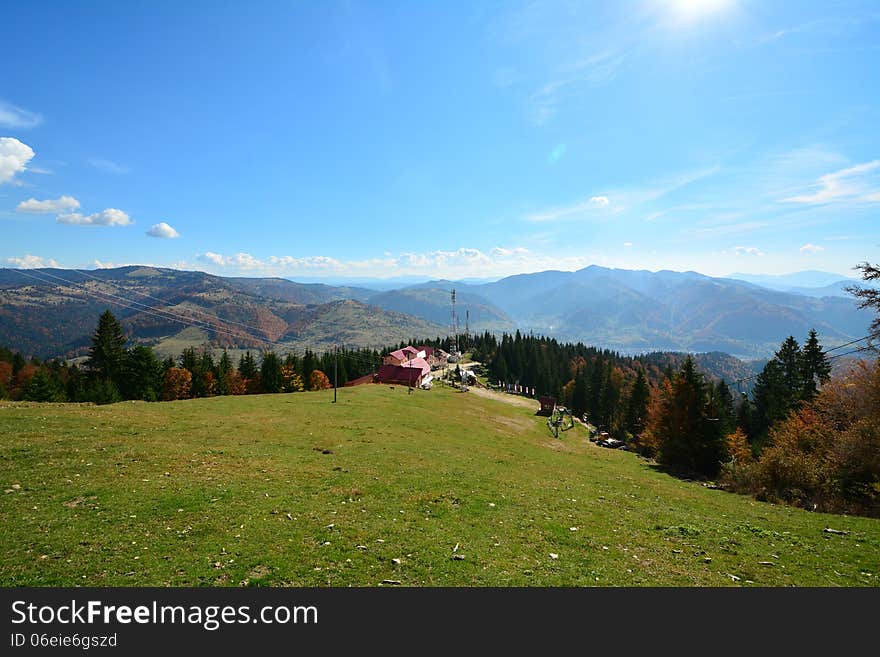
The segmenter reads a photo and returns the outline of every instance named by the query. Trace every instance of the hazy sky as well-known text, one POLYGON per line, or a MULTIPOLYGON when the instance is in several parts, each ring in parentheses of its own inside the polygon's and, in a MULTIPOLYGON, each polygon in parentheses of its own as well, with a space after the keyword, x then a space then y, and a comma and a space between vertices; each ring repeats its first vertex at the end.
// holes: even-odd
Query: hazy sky
POLYGON ((489 277, 547 269, 574 269, 591 264, 631 268, 693 270, 713 275, 821 269, 851 275, 855 263, 880 257, 880 3, 855 1, 641 0, 606 2, 50 2, 0 2, 3 28, 0 90, 0 266, 93 266, 150 263, 232 274, 312 277, 489 277))

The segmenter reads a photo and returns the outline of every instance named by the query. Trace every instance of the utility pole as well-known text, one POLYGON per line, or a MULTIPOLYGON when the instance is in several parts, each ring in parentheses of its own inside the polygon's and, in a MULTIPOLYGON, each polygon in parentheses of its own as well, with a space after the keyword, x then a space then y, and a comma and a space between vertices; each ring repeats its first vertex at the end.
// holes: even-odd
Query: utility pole
POLYGON ((338 345, 335 347, 334 368, 334 396, 333 403, 337 402, 338 376, 338 350, 339 352, 338 345))

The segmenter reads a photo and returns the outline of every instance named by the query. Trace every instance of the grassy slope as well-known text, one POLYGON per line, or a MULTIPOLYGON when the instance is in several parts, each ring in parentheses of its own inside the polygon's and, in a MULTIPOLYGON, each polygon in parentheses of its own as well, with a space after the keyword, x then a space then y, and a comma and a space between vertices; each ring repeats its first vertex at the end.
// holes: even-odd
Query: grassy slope
POLYGON ((365 386, 340 391, 340 403, 332 405, 330 392, 211 399, 155 404, 129 402, 107 406, 0 403, 0 488, 0 567, 0 585, 238 585, 242 583, 301 585, 377 585, 387 578, 411 585, 728 585, 878 585, 880 568, 880 520, 821 515, 759 502, 667 477, 632 454, 601 449, 588 443, 580 426, 552 440, 545 425, 528 410, 440 388, 408 395, 401 387, 365 386), (850 532, 836 536, 822 531, 828 526, 850 532), (465 559, 452 560, 454 546, 465 559))

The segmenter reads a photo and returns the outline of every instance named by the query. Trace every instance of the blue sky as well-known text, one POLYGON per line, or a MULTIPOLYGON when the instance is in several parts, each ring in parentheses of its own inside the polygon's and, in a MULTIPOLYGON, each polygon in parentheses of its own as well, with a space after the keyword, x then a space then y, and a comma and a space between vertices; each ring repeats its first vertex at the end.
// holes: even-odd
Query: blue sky
POLYGON ((694 270, 713 275, 822 269, 848 275, 859 261, 876 261, 880 239, 880 5, 875 2, 778 2, 738 0, 634 0, 626 2, 465 2, 443 3, 341 2, 175 2, 5 3, 0 92, 0 265, 85 267, 145 263, 239 275, 280 275, 295 279, 411 276, 465 278, 600 265, 628 268, 694 270))

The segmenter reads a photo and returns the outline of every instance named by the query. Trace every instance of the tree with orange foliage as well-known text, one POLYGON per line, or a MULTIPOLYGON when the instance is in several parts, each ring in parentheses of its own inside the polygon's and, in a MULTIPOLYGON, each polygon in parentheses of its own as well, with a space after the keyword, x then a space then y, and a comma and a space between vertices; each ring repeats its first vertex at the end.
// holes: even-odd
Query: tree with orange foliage
POLYGON ((192 375, 190 371, 184 368, 172 367, 166 371, 164 379, 163 392, 163 400, 170 401, 188 398, 190 395, 192 380, 192 375))
POLYGON ((285 364, 282 368, 282 379, 283 385, 282 390, 285 392, 300 392, 304 390, 302 379, 297 372, 295 366, 291 364, 285 364))
POLYGON ((5 361, 0 361, 0 399, 4 398, 8 396, 12 378, 12 363, 5 361))
POLYGON ((328 377, 320 370, 314 369, 310 376, 310 390, 321 390, 331 388, 331 383, 328 377))
POLYGON ((205 396, 209 397, 217 394, 217 381, 212 372, 210 371, 206 371, 203 376, 204 397, 205 396))
POLYGON ((225 386, 227 394, 232 395, 242 395, 246 393, 246 382, 237 369, 229 369, 224 376, 225 386))
POLYGON ((727 449, 731 462, 737 465, 747 465, 753 461, 752 449, 747 436, 741 428, 737 428, 735 432, 731 433, 726 436, 727 449))
POLYGON ((880 365, 860 362, 846 375, 832 379, 824 385, 812 403, 806 404, 775 425, 770 432, 771 445, 764 449, 757 461, 744 467, 725 467, 725 480, 735 491, 753 494, 759 499, 786 503, 814 510, 880 516, 880 365))
POLYGON ((39 368, 32 363, 25 363, 13 377, 12 388, 11 392, 14 399, 20 398, 21 394, 31 381, 37 372, 39 368))

